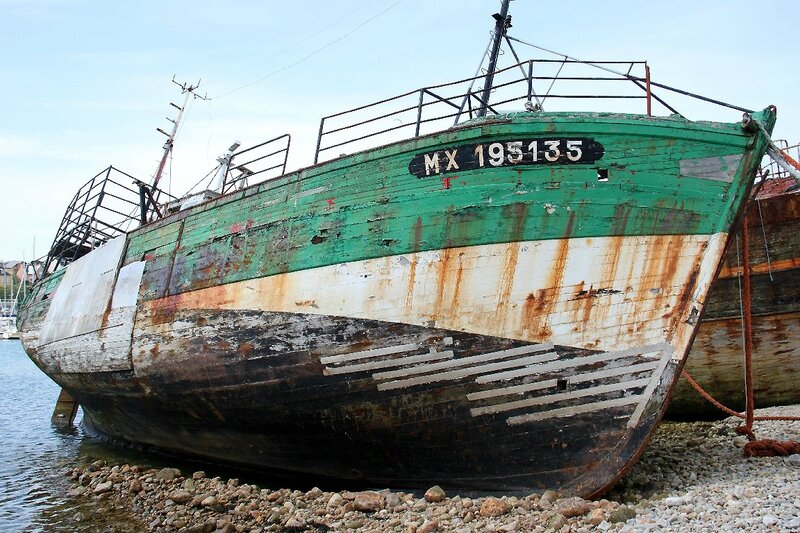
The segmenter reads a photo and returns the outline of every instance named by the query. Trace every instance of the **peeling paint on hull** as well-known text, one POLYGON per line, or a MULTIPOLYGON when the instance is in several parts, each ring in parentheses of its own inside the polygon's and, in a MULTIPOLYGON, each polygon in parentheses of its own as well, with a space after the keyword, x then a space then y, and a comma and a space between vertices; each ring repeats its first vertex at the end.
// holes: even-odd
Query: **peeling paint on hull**
POLYGON ((342 158, 211 201, 131 232, 118 252, 119 272, 111 286, 104 276, 114 255, 87 255, 39 284, 23 311, 22 336, 28 354, 84 406, 87 424, 104 435, 188 454, 262 467, 407 487, 437 483, 449 489, 525 491, 550 488, 587 497, 602 492, 636 459, 664 410, 664 401, 687 352, 728 239, 765 146, 763 137, 744 134, 738 126, 619 115, 530 113, 501 117, 342 158), (567 139, 586 138, 601 147, 590 163, 477 166, 439 178, 418 165, 439 153, 478 154, 482 144, 548 135, 567 139), (102 303, 83 310, 66 305, 79 282, 81 298, 102 303), (110 311, 133 314, 133 320, 112 321, 110 311), (128 296, 138 282, 135 303, 128 296))

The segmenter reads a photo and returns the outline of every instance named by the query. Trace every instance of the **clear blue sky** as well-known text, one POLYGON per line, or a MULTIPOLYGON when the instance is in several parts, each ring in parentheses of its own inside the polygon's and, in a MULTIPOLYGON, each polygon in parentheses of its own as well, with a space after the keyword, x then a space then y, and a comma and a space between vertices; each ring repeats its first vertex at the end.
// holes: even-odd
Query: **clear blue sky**
MULTIPOLYGON (((186 190, 215 165, 215 160, 235 139, 248 146, 287 132, 293 134, 291 167, 309 165, 320 117, 427 85, 472 76, 487 44, 499 0, 362 0, 267 2, 152 1, 116 2, 85 0, 0 0, 0 260, 31 258, 34 238, 38 257, 47 251, 67 204, 79 186, 110 164, 147 182, 156 168, 164 138, 154 128, 168 129, 169 103, 182 101, 170 79, 192 82, 202 79, 200 90, 212 99, 194 102, 178 135, 169 183, 174 194, 186 190)), ((655 80, 753 109, 777 104, 779 117, 774 137, 800 143, 800 109, 796 60, 800 3, 768 1, 648 2, 626 0, 554 2, 516 0, 511 3, 512 36, 583 59, 648 60, 655 80)), ((737 121, 741 114, 727 109, 684 107, 678 107, 689 119, 737 121)), ((544 56, 519 46, 523 58, 544 56)))

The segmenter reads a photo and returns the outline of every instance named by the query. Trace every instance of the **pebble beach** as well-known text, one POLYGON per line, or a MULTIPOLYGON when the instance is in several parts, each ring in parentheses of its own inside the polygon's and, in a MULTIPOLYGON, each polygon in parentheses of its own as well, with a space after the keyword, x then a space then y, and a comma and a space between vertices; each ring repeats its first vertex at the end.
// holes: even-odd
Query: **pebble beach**
MULTIPOLYGON (((415 493, 380 490, 327 492, 318 488, 302 491, 289 488, 264 487, 206 475, 203 471, 183 472, 175 468, 146 469, 130 464, 108 464, 102 460, 65 470, 70 483, 67 497, 74 501, 74 522, 91 520, 98 531, 140 531, 193 533, 366 531, 383 532, 428 533, 438 531, 469 532, 562 532, 735 531, 800 532, 800 454, 778 457, 744 458, 742 450, 747 438, 735 434, 741 420, 729 418, 713 422, 663 422, 639 461, 603 499, 590 501, 546 491, 525 496, 462 496, 437 486, 415 493)), ((766 421, 754 424, 758 439, 800 440, 800 421, 766 421)), ((800 415, 800 405, 759 409, 755 415, 800 415)))

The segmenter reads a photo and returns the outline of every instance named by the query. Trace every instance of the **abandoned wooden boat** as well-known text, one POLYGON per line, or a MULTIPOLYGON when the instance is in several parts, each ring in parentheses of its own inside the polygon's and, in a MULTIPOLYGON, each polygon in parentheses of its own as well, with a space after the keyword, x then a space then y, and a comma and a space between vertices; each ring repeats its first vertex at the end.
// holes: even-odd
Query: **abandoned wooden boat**
MULTIPOLYGON (((665 410, 665 400, 684 360, 731 231, 748 197, 776 115, 772 106, 737 123, 692 122, 681 117, 579 112, 544 112, 533 101, 533 61, 498 71, 491 62, 483 93, 459 92, 455 104, 441 96, 448 84, 401 95, 418 100, 414 137, 345 155, 241 189, 221 184, 222 195, 210 193, 158 208, 155 190, 142 186, 142 226, 126 231, 103 225, 104 233, 93 232, 97 196, 89 189, 121 184, 111 166, 75 196, 50 251, 48 276, 38 282, 21 312, 22 343, 33 361, 83 405, 85 426, 108 437, 215 460, 388 486, 517 491, 553 488, 566 494, 595 495, 607 488, 638 455, 665 410), (501 113, 489 101, 493 76, 528 68, 515 100, 532 110, 501 113), (445 104, 450 122, 464 111, 474 118, 444 130, 423 134, 430 94, 445 104)), ((235 151, 222 158, 221 176, 251 177, 254 158, 235 151)), ((329 122, 339 114, 323 119, 316 154, 344 143, 324 144, 329 122)), ((619 79, 635 82, 651 102, 650 79, 624 74, 619 79)), ((506 1, 495 31, 495 45, 508 25, 506 1)), ((369 106, 355 110, 359 127, 370 122, 361 115, 369 106)))
MULTIPOLYGON (((800 192, 795 179, 772 165, 772 177, 767 179, 748 208, 749 253, 751 266, 751 298, 753 341, 753 386, 756 407, 800 404, 800 260, 800 237, 796 234, 800 220, 800 192)), ((737 240, 726 253, 722 269, 712 285, 705 313, 685 366, 686 370, 700 386, 729 408, 742 411, 745 407, 745 390, 743 360, 741 290, 741 243, 737 240)), ((673 418, 707 418, 727 416, 700 396, 685 379, 681 378, 676 385, 667 415, 673 418)))

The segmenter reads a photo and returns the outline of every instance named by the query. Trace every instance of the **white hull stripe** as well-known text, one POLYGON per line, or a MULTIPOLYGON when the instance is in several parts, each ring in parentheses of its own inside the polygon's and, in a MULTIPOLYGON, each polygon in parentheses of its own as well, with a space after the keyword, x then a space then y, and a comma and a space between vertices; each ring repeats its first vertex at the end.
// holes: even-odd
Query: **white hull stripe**
POLYGON ((323 364, 330 364, 362 359, 371 358, 417 350, 420 346, 416 343, 407 344, 348 353, 340 355, 321 357, 319 361, 323 364))
MULTIPOLYGON (((378 390, 388 390, 442 381, 461 379, 465 377, 504 368, 533 364, 545 361, 551 361, 557 359, 558 355, 554 352, 547 352, 547 353, 531 357, 476 366, 435 374, 430 374, 403 380, 393 381, 378 384, 378 390)), ((372 376, 377 379, 380 374, 376 374, 372 376)))
POLYGON ((613 352, 609 352, 588 356, 556 361, 552 363, 544 364, 533 367, 512 371, 480 376, 476 381, 483 384, 496 381, 509 380, 518 377, 548 373, 558 370, 562 370, 592 364, 611 361, 634 356, 638 356, 660 352, 670 347, 668 343, 658 343, 653 345, 613 352))
POLYGON ((642 395, 643 397, 626 425, 630 428, 635 427, 638 423, 657 386, 660 382, 663 373, 670 359, 672 353, 671 350, 665 350, 664 354, 661 358, 657 367, 652 374, 649 384, 642 395))
POLYGON ((517 416, 511 417, 506 420, 508 425, 517 425, 544 420, 552 418, 567 417, 596 411, 639 403, 642 399, 641 395, 633 396, 584 404, 517 416))
POLYGON ((328 367, 324 368, 324 375, 333 375, 375 370, 380 369, 423 362, 436 361, 444 359, 450 359, 454 356, 452 351, 446 351, 440 352, 432 351, 428 354, 399 358, 401 359, 387 359, 339 367, 328 367))
MULTIPOLYGON (((425 346, 412 343, 324 357, 319 359, 325 365, 324 374, 330 376, 370 371, 379 391, 395 390, 433 383, 473 378, 474 383, 489 388, 466 395, 467 400, 490 402, 471 409, 470 414, 475 417, 524 410, 531 411, 506 418, 507 424, 516 425, 552 418, 566 417, 613 408, 636 405, 627 422, 628 427, 634 427, 639 421, 660 380, 673 352, 672 345, 663 342, 628 349, 560 359, 552 343, 534 344, 455 359, 453 350, 438 351, 436 347, 429 347, 429 353, 411 353, 425 346), (504 385, 503 383, 521 378, 528 382, 504 385), (571 388, 589 382, 589 387, 571 388), (620 398, 607 398, 620 393, 624 395, 620 398), (509 401, 514 394, 521 398, 509 401), (546 378, 535 381, 540 376, 546 378)), ((452 338, 445 338, 443 344, 448 346, 453 344, 452 338)))
MULTIPOLYGON (((445 362, 422 365, 407 369, 403 369, 372 375, 377 380, 386 380, 409 376, 417 374, 425 374, 441 370, 473 365, 477 363, 483 363, 487 362, 492 363, 498 360, 507 359, 531 353, 552 349, 553 345, 550 343, 518 347, 511 349, 487 353, 479 355, 450 360, 445 362)), ((555 357, 544 359, 540 361, 529 358, 525 359, 518 359, 519 364, 507 365, 499 368, 507 368, 515 366, 523 366, 522 361, 532 361, 524 364, 531 364, 535 362, 547 361, 555 359, 555 357)))
MULTIPOLYGON (((508 424, 520 424, 555 417, 567 417, 609 408, 637 404, 627 423, 628 427, 634 427, 639 421, 660 380, 673 352, 670 344, 661 343, 633 349, 572 359, 537 365, 524 369, 526 374, 518 373, 517 377, 529 378, 546 372, 548 379, 536 382, 519 384, 486 390, 466 395, 469 401, 497 399, 501 401, 471 409, 472 416, 489 415, 524 409, 536 411, 507 418, 508 424), (576 369, 584 365, 603 363, 619 365, 620 359, 636 357, 628 364, 584 372, 576 369), (563 391, 567 387, 612 378, 617 380, 583 388, 563 391), (619 392, 623 393, 625 397, 588 402, 582 400, 619 392), (537 391, 545 393, 508 402, 508 395, 523 395, 537 391), (640 359, 648 359, 655 350, 660 357, 657 361, 640 359), (564 375, 552 378, 552 371, 563 371, 564 375), (572 406, 563 406, 563 402, 572 402, 572 406)), ((497 384, 498 379, 485 380, 486 376, 478 376, 475 381, 482 384, 497 384)))
MULTIPOLYGON (((658 361, 651 361, 653 362, 642 363, 624 367, 598 371, 569 377, 566 381, 567 386, 574 384, 617 376, 642 372, 654 369, 659 365, 658 361)), ((468 400, 479 400, 502 396, 513 395, 557 386, 558 380, 552 379, 534 383, 512 386, 499 389, 493 389, 476 393, 472 393, 467 395, 468 400)))
POLYGON ((644 387, 650 382, 649 378, 635 380, 622 382, 553 394, 546 395, 528 399, 494 405, 486 407, 471 409, 471 414, 475 416, 498 413, 528 407, 543 405, 604 394, 617 391, 644 387))

